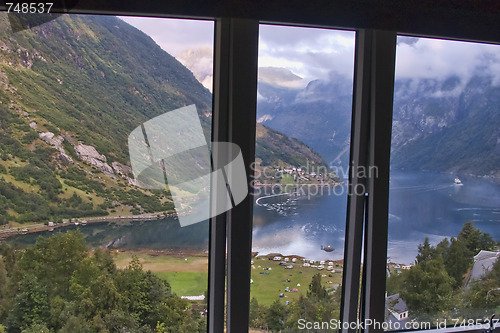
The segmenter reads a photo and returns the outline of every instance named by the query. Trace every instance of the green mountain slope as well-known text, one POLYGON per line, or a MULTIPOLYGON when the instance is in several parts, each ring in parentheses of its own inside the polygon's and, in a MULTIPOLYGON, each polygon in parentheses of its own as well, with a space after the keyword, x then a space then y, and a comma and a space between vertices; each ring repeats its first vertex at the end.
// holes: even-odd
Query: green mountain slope
MULTIPOLYGON (((75 217, 102 215, 119 215, 171 211, 174 205, 167 191, 149 191, 134 186, 128 153, 127 138, 132 130, 146 121, 164 113, 191 104, 196 105, 207 141, 210 137, 211 94, 195 78, 191 72, 158 46, 148 36, 115 17, 95 16, 62 16, 48 23, 13 33, 6 15, 2 12, 0 19, 0 225, 9 221, 32 222, 75 217)), ((278 161, 290 164, 312 157, 320 161, 320 157, 313 153, 306 157, 301 155, 303 148, 280 153, 278 161)), ((267 138, 258 138, 257 155, 264 145, 267 155, 270 150, 267 138)), ((271 139, 273 151, 280 148, 280 142, 271 139)), ((280 137, 279 133, 269 130, 270 135, 280 137)), ((268 163, 276 163, 278 158, 270 158, 268 163)), ((298 141, 296 147, 304 147, 298 141)))
MULTIPOLYGON (((422 92, 418 95, 403 94, 410 102, 402 98, 396 99, 395 106, 395 122, 400 126, 400 131, 393 131, 393 156, 391 162, 395 169, 439 171, 486 176, 500 177, 500 115, 498 108, 500 104, 500 86, 492 84, 492 78, 485 76, 476 76, 471 79, 460 94, 451 98, 422 97, 418 98, 414 96, 428 96, 432 93, 422 92)), ((405 92, 404 82, 396 88, 396 92, 405 92)), ((420 85, 432 87, 430 83, 425 82, 420 85)))

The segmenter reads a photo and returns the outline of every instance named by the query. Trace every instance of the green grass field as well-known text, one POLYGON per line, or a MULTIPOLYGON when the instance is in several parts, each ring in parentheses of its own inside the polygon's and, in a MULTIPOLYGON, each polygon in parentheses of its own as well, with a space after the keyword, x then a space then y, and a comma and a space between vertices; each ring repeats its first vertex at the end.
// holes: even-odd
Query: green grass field
POLYGON ((159 272, 154 274, 158 275, 157 276, 169 282, 171 286, 173 292, 179 296, 196 296, 205 294, 208 287, 208 272, 203 273, 191 272, 159 272))
POLYGON ((149 270, 159 277, 166 280, 170 283, 173 292, 180 296, 194 296, 203 295, 207 289, 208 285, 208 260, 207 256, 185 256, 162 254, 140 253, 120 252, 114 254, 114 259, 117 267, 124 268, 131 262, 132 255, 136 255, 143 266, 143 270, 149 270))
POLYGON ((297 184, 292 175, 287 174, 283 174, 282 178, 280 182, 282 184, 297 184))
POLYGON ((251 298, 255 296, 259 303, 268 306, 273 303, 276 299, 281 299, 287 301, 297 300, 301 294, 306 295, 313 276, 318 273, 326 276, 322 278, 322 282, 325 288, 330 289, 336 284, 341 284, 342 273, 332 273, 326 270, 319 271, 317 268, 306 267, 302 267, 302 262, 297 262, 292 269, 285 269, 285 266, 280 266, 279 261, 275 261, 259 258, 254 258, 254 264, 251 271, 251 278, 254 282, 251 286, 251 298), (295 287, 299 292, 284 292, 287 286, 290 290, 295 287), (280 293, 284 293, 285 297, 279 298, 280 293), (271 268, 271 270, 264 270, 265 266, 271 268), (327 283, 331 280, 331 284, 327 283), (265 274, 260 274, 262 272, 265 274))
MULTIPOLYGON (((278 261, 269 260, 265 258, 258 257, 253 259, 254 263, 251 269, 251 278, 253 282, 251 286, 251 297, 256 297, 259 303, 268 306, 278 299, 285 301, 297 300, 301 294, 306 295, 313 276, 318 273, 323 274, 322 282, 327 290, 332 290, 333 286, 341 283, 341 273, 333 273, 326 270, 320 271, 316 268, 302 267, 302 261, 295 263, 293 269, 285 269, 285 266, 280 266, 278 261), (299 292, 284 292, 287 286, 290 290, 296 288, 299 292), (284 293, 285 297, 280 298, 280 293, 284 293), (265 266, 272 270, 264 270, 265 266)), ((150 270, 159 277, 166 280, 170 283, 173 292, 180 296, 194 296, 203 295, 207 289, 208 283, 208 256, 187 256, 162 254, 119 252, 114 254, 114 259, 117 267, 124 268, 128 265, 134 254, 138 257, 145 270, 150 270)))

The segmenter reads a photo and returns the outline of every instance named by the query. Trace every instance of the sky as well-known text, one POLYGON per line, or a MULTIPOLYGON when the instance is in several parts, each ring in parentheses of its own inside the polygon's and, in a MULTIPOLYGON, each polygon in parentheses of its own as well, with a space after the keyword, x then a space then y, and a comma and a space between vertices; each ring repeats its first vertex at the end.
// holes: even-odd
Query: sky
MULTIPOLYGON (((320 78, 327 78, 329 72, 333 70, 341 74, 352 76, 354 57, 354 31, 337 31, 325 29, 319 29, 262 25, 260 26, 259 61, 259 67, 283 67, 290 70, 307 81, 320 78)), ((193 50, 213 47, 213 39, 214 25, 212 21, 205 21, 170 19, 129 17, 123 17, 126 22, 140 29, 154 39, 158 45, 182 62, 187 49, 193 50)))
POLYGON ((475 73, 488 74, 493 76, 494 84, 500 84, 500 45, 496 45, 466 42, 441 40, 437 39, 400 37, 397 50, 396 69, 396 78, 442 79, 452 76, 456 76, 466 81, 472 77, 475 73))
POLYGON ((150 36, 161 47, 175 57, 179 56, 185 49, 189 48, 194 49, 213 45, 214 25, 213 21, 155 18, 129 17, 120 17, 126 22, 141 30, 150 36))
MULTIPOLYGON (((261 25, 259 39, 259 67, 284 67, 303 78, 305 82, 315 79, 327 79, 331 71, 352 78, 353 72, 355 32, 349 31, 265 25, 261 25)), ((396 79, 414 78, 419 79, 442 79, 452 76, 456 76, 466 81, 475 73, 485 73, 492 76, 495 84, 500 85, 500 46, 465 42, 449 41, 424 38, 398 37, 396 72, 396 79)), ((210 51, 213 46, 214 25, 212 21, 205 21, 170 19, 134 18, 130 17, 123 19, 148 34, 165 50, 196 72, 204 72, 204 78, 209 81, 205 75, 211 75, 212 60, 210 51)))

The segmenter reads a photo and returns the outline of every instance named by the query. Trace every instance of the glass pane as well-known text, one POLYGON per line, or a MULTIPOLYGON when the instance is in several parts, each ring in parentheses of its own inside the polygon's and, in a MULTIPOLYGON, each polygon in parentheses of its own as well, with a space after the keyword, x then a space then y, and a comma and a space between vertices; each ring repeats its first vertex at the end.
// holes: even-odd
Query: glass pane
POLYGON ((500 114, 498 109, 500 92, 500 46, 420 38, 398 37, 391 163, 389 231, 387 275, 386 321, 392 323, 391 329, 405 329, 412 320, 423 328, 451 326, 471 328, 479 321, 487 323, 500 304, 500 264, 497 264, 500 214, 500 145, 500 114))
POLYGON ((209 153, 212 97, 209 89, 203 86, 212 67, 213 22, 81 15, 37 16, 8 16, 3 12, 0 17, 0 172, 0 331, 61 332, 166 332, 167 328, 174 331, 197 332, 206 330, 206 304, 204 298, 208 283, 208 197, 210 189, 202 181, 210 175, 209 153), (167 51, 188 64, 197 63, 188 69, 167 51))
POLYGON ((310 326, 313 321, 338 319, 341 289, 346 213, 353 70, 355 32, 321 29, 260 25, 256 158, 254 187, 255 191, 250 319, 251 328, 272 331, 293 331, 310 326))

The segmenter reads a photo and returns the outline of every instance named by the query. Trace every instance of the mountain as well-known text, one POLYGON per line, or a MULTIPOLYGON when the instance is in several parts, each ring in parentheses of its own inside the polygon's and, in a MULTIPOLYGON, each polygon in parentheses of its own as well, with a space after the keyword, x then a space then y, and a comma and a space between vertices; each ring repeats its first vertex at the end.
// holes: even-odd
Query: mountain
MULTIPOLYGON (((195 104, 206 139, 210 140, 212 94, 198 82, 192 73, 174 58, 164 51, 147 35, 117 18, 102 16, 64 15, 42 25, 27 21, 29 29, 13 33, 6 14, 0 13, 0 166, 0 224, 10 221, 31 222, 100 215, 120 215, 172 211, 173 204, 168 191, 145 190, 135 186, 128 154, 127 139, 131 131, 146 121, 164 113, 188 105, 195 104)), ((275 138, 281 137, 288 146, 287 137, 270 129, 264 129, 260 124, 258 130, 267 134, 257 140, 257 153, 265 152, 267 163, 295 163, 308 157, 299 155, 309 149, 298 141, 292 141, 297 149, 292 151, 275 138)), ((309 157, 322 161, 320 157, 313 153, 309 157)), ((18 18, 24 20, 33 18, 23 16, 18 18)))
POLYGON ((290 137, 264 126, 257 124, 256 138, 257 144, 258 142, 256 157, 261 160, 260 164, 263 166, 292 166, 301 167, 313 164, 320 166, 326 166, 325 160, 311 148, 295 138, 290 137))
POLYGON ((392 167, 409 170, 434 170, 475 175, 500 177, 500 86, 494 84, 493 77, 486 75, 476 75, 464 82, 459 77, 451 77, 441 80, 401 80, 396 82, 395 92, 392 158, 392 167))
POLYGON ((260 83, 265 83, 274 86, 293 88, 299 88, 303 87, 304 83, 303 79, 301 77, 286 69, 277 67, 260 67, 258 70, 258 78, 260 83))
MULTIPOLYGON (((452 75, 437 79, 397 79, 395 85, 391 164, 392 168, 417 171, 432 171, 500 177, 500 86, 492 73, 479 72, 467 78, 452 75)), ((292 88, 277 84, 270 84, 269 78, 259 82, 258 117, 261 123, 292 137, 298 138, 323 156, 332 166, 340 164, 346 166, 348 162, 352 95, 352 79, 333 74, 326 80, 316 80, 309 82, 305 88, 292 88)))
POLYGON ((285 74, 284 69, 277 75, 270 77, 270 73, 277 73, 277 69, 260 69, 258 73, 266 73, 264 79, 259 80, 258 90, 259 94, 258 103, 258 120, 262 124, 302 141, 321 155, 330 165, 347 164, 349 151, 352 92, 352 79, 332 74, 329 81, 315 80, 306 84, 302 82, 298 83, 298 79, 286 81, 282 78, 296 78, 295 74, 291 73, 285 74))

